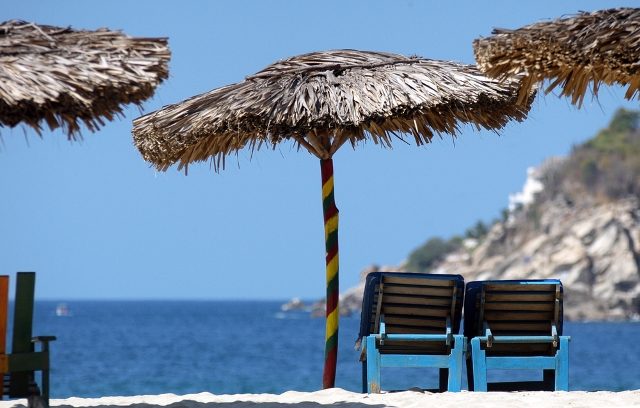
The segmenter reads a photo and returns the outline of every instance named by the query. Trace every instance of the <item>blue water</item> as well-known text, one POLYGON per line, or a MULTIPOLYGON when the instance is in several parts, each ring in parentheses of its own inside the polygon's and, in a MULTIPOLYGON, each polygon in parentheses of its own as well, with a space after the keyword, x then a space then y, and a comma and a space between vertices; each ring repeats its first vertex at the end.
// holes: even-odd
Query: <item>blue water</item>
MULTIPOLYGON (((320 389, 323 360, 324 319, 311 319, 304 313, 286 314, 279 311, 280 302, 170 301, 123 301, 104 302, 67 302, 71 317, 55 317, 56 302, 37 302, 34 335, 56 335, 59 339, 52 344, 52 394, 54 398, 171 393, 181 394, 206 391, 214 393, 280 393, 288 390, 311 391, 320 389)), ((570 358, 570 386, 572 390, 613 390, 640 389, 640 323, 565 323, 565 333, 572 336, 570 358)), ((339 359, 336 386, 354 391, 361 390, 361 366, 353 346, 358 332, 359 316, 341 318, 339 359)), ((383 386, 392 390, 417 386, 424 388, 437 387, 436 370, 412 369, 388 369, 382 373, 383 386)))

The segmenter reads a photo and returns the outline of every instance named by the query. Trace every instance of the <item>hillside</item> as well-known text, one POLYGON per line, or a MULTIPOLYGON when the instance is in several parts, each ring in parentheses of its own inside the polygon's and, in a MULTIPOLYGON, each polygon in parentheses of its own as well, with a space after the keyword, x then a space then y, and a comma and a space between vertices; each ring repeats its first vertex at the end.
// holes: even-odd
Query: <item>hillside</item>
MULTIPOLYGON (((523 192, 512 197, 510 208, 503 211, 501 219, 486 225, 480 221, 463 235, 445 239, 434 237, 410 253, 406 264, 390 267, 370 267, 363 271, 363 277, 370 271, 383 269, 422 272, 462 274, 466 280, 538 278, 560 278, 565 286, 565 315, 570 319, 639 319, 640 313, 640 112, 618 110, 608 127, 583 144, 576 146, 566 158, 552 158, 531 171, 523 192)), ((343 295, 344 313, 353 312, 360 306, 362 285, 351 289, 343 295)))

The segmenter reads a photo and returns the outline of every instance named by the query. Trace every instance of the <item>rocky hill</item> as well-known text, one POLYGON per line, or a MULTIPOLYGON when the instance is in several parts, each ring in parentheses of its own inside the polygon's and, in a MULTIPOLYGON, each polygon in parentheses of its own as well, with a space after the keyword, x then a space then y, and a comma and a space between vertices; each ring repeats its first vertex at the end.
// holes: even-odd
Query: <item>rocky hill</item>
POLYGON ((531 221, 517 219, 495 224, 481 243, 471 250, 463 249, 448 254, 432 272, 439 273, 460 273, 468 280, 542 278, 557 278, 562 280, 565 290, 565 315, 570 319, 622 319, 637 318, 640 311, 640 207, 637 199, 631 198, 599 205, 569 205, 562 199, 539 204, 540 217, 535 228, 522 225, 531 221))
MULTIPOLYGON (((448 239, 433 238, 412 252, 404 265, 386 267, 369 267, 363 271, 362 278, 373 270, 399 270, 421 272, 462 274, 466 281, 491 279, 560 278, 565 287, 565 316, 570 319, 602 319, 615 320, 640 319, 640 113, 620 109, 615 115, 609 126, 587 142, 574 148, 568 157, 551 159, 531 171, 522 193, 512 196, 509 210, 503 211, 503 217, 489 226, 479 223, 468 230, 465 236, 448 239)), ((363 283, 342 294, 342 312, 349 313, 356 312, 361 304, 363 283)))

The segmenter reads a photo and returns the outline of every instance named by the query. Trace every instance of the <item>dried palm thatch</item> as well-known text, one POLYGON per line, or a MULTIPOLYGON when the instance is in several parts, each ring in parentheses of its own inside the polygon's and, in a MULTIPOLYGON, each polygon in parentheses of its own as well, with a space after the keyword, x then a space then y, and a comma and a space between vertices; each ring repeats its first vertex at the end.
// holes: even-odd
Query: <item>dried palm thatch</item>
POLYGON ((402 138, 401 134, 411 134, 418 145, 430 142, 435 132, 456 135, 459 123, 471 123, 487 129, 500 129, 511 119, 524 120, 530 106, 515 106, 519 84, 514 78, 504 83, 487 78, 474 66, 385 53, 348 50, 337 50, 301 55, 275 63, 243 81, 196 96, 134 120, 134 142, 146 160, 163 170, 178 162, 181 169, 192 162, 212 159, 216 170, 224 165, 224 156, 248 146, 253 149, 266 145, 271 147, 289 138, 321 159, 329 158, 348 140, 353 146, 369 137, 375 143, 390 147, 393 136, 402 138))
POLYGON ((617 84, 628 87, 624 98, 630 99, 640 96, 640 8, 619 8, 590 12, 582 12, 576 15, 552 21, 535 23, 515 30, 494 29, 491 37, 476 39, 473 44, 476 59, 480 67, 489 76, 495 78, 505 78, 514 74, 525 74, 520 100, 526 99, 529 91, 536 83, 545 79, 551 80, 547 93, 559 85, 563 87, 561 95, 571 97, 572 103, 581 106, 590 83, 595 97, 601 82, 608 85, 617 84))
POLYGON ((87 31, 33 24, 22 21, 12 20, 0 24, 0 126, 14 127, 21 122, 33 128, 40 134, 43 120, 52 130, 62 126, 71 140, 79 137, 79 122, 83 123, 93 132, 122 112, 121 105, 132 103, 139 105, 153 94, 156 86, 168 77, 168 63, 170 56, 166 38, 131 38, 122 33, 103 29, 87 31))

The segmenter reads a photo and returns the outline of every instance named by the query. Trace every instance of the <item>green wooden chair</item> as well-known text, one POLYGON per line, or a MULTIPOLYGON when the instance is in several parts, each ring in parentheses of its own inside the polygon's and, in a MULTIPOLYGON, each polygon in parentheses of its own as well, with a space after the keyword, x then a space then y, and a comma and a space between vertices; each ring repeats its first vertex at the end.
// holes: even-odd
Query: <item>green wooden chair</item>
POLYGON ((478 281, 468 283, 466 287, 464 311, 464 334, 471 341, 470 358, 467 362, 469 390, 480 391, 568 390, 569 384, 568 374, 569 368, 569 336, 562 336, 563 320, 562 284, 559 280, 548 279, 544 280, 478 281), (526 369, 542 370, 542 380, 498 382, 488 382, 487 371, 493 369, 509 370, 526 369))
POLYGON ((11 353, 6 353, 7 322, 8 312, 8 296, 9 276, 0 276, 0 372, 4 377, 1 397, 18 398, 27 398, 29 407, 40 408, 49 406, 49 342, 55 340, 55 336, 44 336, 32 337, 34 302, 35 272, 17 272, 16 293, 15 298, 12 343, 11 353), (36 381, 35 371, 41 371, 41 387, 36 381), (40 344, 40 351, 35 351, 35 344, 40 344))
POLYGON ((439 391, 460 391, 465 343, 464 337, 459 334, 464 288, 464 279, 459 275, 378 272, 367 275, 363 300, 359 341, 364 341, 361 359, 363 363, 363 392, 378 393, 382 390, 380 376, 382 367, 426 367, 439 368, 439 391))

